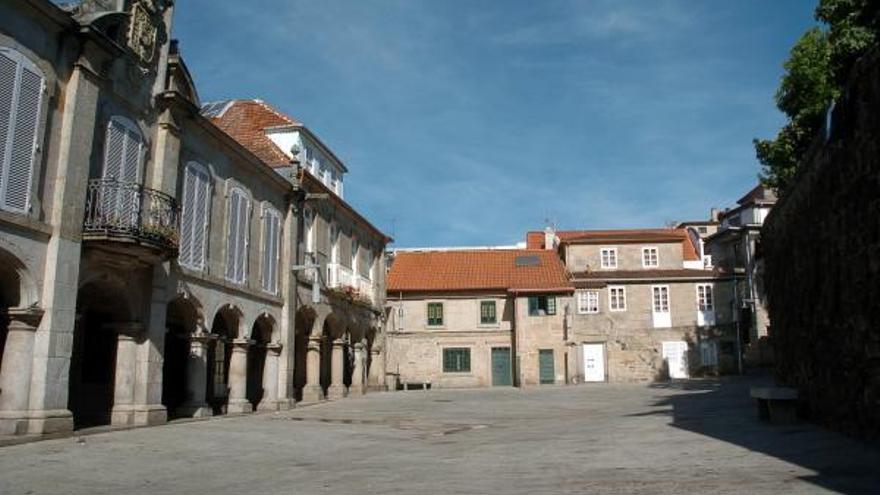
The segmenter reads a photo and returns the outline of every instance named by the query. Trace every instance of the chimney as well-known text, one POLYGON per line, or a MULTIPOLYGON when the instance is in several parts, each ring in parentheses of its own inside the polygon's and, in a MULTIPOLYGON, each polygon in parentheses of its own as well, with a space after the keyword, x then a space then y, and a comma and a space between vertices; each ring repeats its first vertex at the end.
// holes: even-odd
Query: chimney
POLYGON ((720 217, 721 210, 718 208, 711 208, 710 211, 710 221, 714 222, 718 222, 720 217))
POLYGON ((555 250, 557 246, 557 239, 554 228, 549 225, 544 229, 544 249, 549 250, 555 250))

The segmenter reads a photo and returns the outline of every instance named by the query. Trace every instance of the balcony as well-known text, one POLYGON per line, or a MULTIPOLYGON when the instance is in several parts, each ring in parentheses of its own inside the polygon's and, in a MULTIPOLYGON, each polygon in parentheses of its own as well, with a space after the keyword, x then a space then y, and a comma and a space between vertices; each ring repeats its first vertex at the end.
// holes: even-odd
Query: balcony
POLYGON ((371 306, 374 304, 374 289, 372 281, 355 273, 349 268, 337 263, 331 263, 327 265, 327 287, 332 291, 350 295, 353 301, 358 301, 371 306))
POLYGON ((140 184, 131 182, 121 182, 114 179, 91 179, 88 184, 83 232, 83 240, 102 245, 131 254, 140 254, 149 259, 166 259, 176 255, 178 246, 179 232, 177 221, 177 205, 174 198, 164 193, 144 187, 140 184))

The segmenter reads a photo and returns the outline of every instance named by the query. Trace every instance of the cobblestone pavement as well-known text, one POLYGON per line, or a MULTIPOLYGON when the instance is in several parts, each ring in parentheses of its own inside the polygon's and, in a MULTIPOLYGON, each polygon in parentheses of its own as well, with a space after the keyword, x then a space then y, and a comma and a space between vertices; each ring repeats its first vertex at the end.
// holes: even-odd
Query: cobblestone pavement
POLYGON ((553 493, 880 493, 880 450, 806 424, 781 427, 760 423, 749 400, 747 378, 663 386, 586 385, 566 387, 383 393, 301 408, 282 413, 221 418, 149 428, 84 435, 0 448, 0 494, 11 494, 193 493, 225 494, 396 493, 548 494, 553 493))

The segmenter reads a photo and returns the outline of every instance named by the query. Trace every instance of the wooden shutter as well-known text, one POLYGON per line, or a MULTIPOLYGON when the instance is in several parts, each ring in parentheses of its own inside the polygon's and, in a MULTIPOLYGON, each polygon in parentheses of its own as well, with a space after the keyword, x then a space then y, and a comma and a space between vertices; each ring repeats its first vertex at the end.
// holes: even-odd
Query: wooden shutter
POLYGON ((103 171, 103 178, 121 180, 120 174, 123 167, 123 163, 125 150, 125 129, 123 125, 115 119, 111 119, 108 125, 105 140, 105 153, 103 171))
POLYGON ((239 231, 237 256, 236 265, 236 282, 243 283, 246 277, 249 239, 249 220, 250 200, 241 192, 241 198, 239 204, 239 231))
POLYGON ((238 248, 238 238, 240 230, 239 214, 241 198, 237 190, 233 189, 229 196, 228 219, 228 232, 226 262, 226 278, 232 281, 236 281, 236 264, 238 248))
POLYGON ((2 181, 0 181, 0 197, 3 209, 19 212, 27 212, 30 206, 31 185, 35 160, 38 148, 37 143, 41 113, 42 97, 44 90, 44 79, 38 68, 18 53, 10 50, 1 50, 0 55, 0 164, 2 164, 2 181))
POLYGON ((207 231, 210 218, 211 183, 209 174, 203 170, 196 169, 195 177, 199 179, 196 183, 194 200, 196 205, 195 214, 193 220, 192 251, 191 255, 192 263, 192 267, 199 270, 203 270, 206 263, 206 244, 207 231))
POLYGON ((186 165, 184 172, 184 180, 182 193, 181 220, 181 233, 178 260, 179 264, 189 267, 192 267, 193 255, 194 227, 197 206, 196 199, 196 182, 195 171, 192 165, 186 165))
POLYGON ((262 265, 263 271, 262 275, 263 289, 271 293, 277 293, 277 271, 279 247, 279 238, 280 224, 279 215, 275 210, 267 208, 264 215, 264 244, 262 265))
POLYGON ((210 177, 196 162, 190 162, 185 168, 182 198, 181 227, 181 237, 179 257, 179 263, 192 269, 203 270, 205 262, 205 241, 208 217, 208 204, 210 192, 210 177))

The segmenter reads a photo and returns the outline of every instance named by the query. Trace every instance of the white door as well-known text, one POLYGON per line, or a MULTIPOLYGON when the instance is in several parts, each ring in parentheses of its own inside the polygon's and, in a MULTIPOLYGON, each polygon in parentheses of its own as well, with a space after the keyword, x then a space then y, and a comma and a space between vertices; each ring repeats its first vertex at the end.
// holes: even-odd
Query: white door
POLYGON ((604 344, 583 344, 584 374, 584 378, 585 382, 605 382, 604 350, 604 344))
POLYGON ((688 346, 686 342, 679 341, 662 342, 662 356, 664 361, 668 366, 670 378, 679 379, 688 378, 687 357, 688 346))

